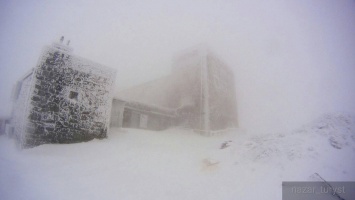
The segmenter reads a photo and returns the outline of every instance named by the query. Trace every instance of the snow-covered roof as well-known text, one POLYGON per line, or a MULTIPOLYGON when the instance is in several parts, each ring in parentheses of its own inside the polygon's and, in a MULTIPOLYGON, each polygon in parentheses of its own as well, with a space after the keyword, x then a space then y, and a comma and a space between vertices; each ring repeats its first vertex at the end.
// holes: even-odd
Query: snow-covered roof
POLYGON ((139 102, 132 101, 128 101, 126 104, 126 107, 131 108, 131 109, 145 112, 153 114, 169 116, 170 117, 175 117, 176 113, 176 110, 163 107, 158 107, 160 106, 146 104, 139 102))
POLYGON ((73 52, 73 48, 67 45, 62 44, 60 43, 54 42, 53 41, 52 46, 60 50, 68 52, 73 52))
POLYGON ((130 102, 130 101, 135 102, 139 102, 145 104, 159 107, 164 108, 168 108, 169 106, 168 98, 165 97, 170 93, 168 91, 172 89, 172 83, 171 76, 167 76, 151 81, 123 90, 117 92, 114 96, 114 98, 121 99, 130 102))

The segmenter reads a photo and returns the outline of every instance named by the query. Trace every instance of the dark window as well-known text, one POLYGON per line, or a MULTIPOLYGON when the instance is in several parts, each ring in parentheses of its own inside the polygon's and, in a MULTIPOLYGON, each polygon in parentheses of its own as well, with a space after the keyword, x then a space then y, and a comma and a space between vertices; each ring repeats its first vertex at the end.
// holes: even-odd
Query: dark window
POLYGON ((69 98, 72 99, 77 100, 78 98, 78 92, 70 91, 69 98))

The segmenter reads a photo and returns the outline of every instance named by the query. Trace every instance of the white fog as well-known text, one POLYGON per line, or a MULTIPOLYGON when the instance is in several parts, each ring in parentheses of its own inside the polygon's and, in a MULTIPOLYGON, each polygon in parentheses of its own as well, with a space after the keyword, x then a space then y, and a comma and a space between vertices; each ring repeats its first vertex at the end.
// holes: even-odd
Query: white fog
MULTIPOLYGON (((222 141, 229 139, 234 142, 230 154, 238 154, 238 150, 251 153, 255 156, 256 164, 251 161, 242 166, 263 169, 255 173, 248 170, 247 174, 257 179, 270 169, 264 167, 252 147, 265 145, 265 149, 269 150, 262 141, 267 141, 270 133, 276 138, 289 134, 290 138, 270 144, 275 146, 273 160, 289 144, 301 149, 309 144, 294 143, 294 141, 308 141, 307 136, 298 138, 291 135, 298 130, 303 134, 312 132, 317 123, 328 123, 335 126, 323 133, 331 138, 340 136, 332 135, 338 131, 340 135, 346 132, 343 127, 355 127, 348 124, 344 125, 342 120, 355 120, 355 0, 305 0, 293 1, 231 0, 221 1, 203 0, 189 1, 185 0, 167 1, 160 0, 146 1, 75 0, 35 1, 5 0, 0 2, 0 118, 9 118, 13 109, 12 98, 15 85, 26 73, 37 65, 44 47, 58 41, 63 36, 73 50, 73 54, 117 70, 113 87, 115 92, 168 76, 172 73, 173 59, 186 49, 203 44, 231 69, 235 79, 236 108, 238 125, 236 135, 228 133, 216 140, 208 137, 200 140, 196 134, 190 137, 205 149, 217 144, 222 141)), ((191 133, 184 132, 183 138, 175 138, 178 131, 174 129, 170 138, 152 132, 153 144, 147 144, 149 140, 144 130, 113 130, 124 135, 123 141, 117 134, 109 133, 107 144, 94 140, 92 146, 87 146, 90 142, 77 148, 86 153, 86 148, 104 148, 96 152, 92 152, 95 159, 100 157, 98 152, 112 151, 118 154, 124 152, 124 147, 133 151, 129 155, 139 154, 164 140, 173 147, 170 153, 181 150, 175 147, 191 133), (126 143, 138 140, 131 144, 139 146, 138 150, 126 143), (115 150, 115 143, 123 145, 115 150)), ((178 174, 195 173, 186 169, 193 166, 192 160, 208 155, 205 161, 211 164, 215 158, 225 168, 220 172, 212 171, 220 184, 231 181, 228 177, 231 169, 224 163, 244 163, 244 158, 227 161, 227 156, 212 150, 204 151, 187 144, 186 151, 181 154, 175 154, 173 162, 188 162, 178 174), (189 150, 196 151, 188 161, 184 158, 189 150)), ((70 154, 71 149, 59 150, 60 146, 42 146, 23 151, 14 157, 10 158, 16 150, 15 145, 0 137, 3 152, 4 159, 22 160, 35 168, 36 155, 41 154, 46 150, 54 155, 59 153, 70 154)), ((148 192, 146 196, 134 196, 135 190, 129 176, 109 169, 118 178, 122 175, 128 179, 130 195, 122 196, 124 192, 112 192, 115 188, 110 186, 106 199, 115 199, 115 194, 123 199, 154 199, 154 194, 148 192)), ((22 192, 35 199, 36 195, 25 185, 30 183, 30 175, 26 175, 24 179, 11 184, 15 187, 22 187, 22 192)), ((341 156, 350 155, 348 165, 354 165, 355 138, 353 129, 349 149, 342 151, 341 156)), ((329 177, 341 182, 347 171, 350 180, 355 177, 349 166, 345 165, 334 170, 342 170, 344 175, 329 177)), ((246 195, 227 195, 233 193, 226 189, 226 195, 221 197, 222 191, 215 192, 212 196, 227 199, 234 197, 249 197, 246 195)), ((279 175, 278 179, 302 179, 301 175, 292 177, 292 170, 279 175)), ((304 157, 316 156, 316 151, 298 154, 299 163, 305 163, 304 157)), ((284 163, 283 167, 290 167, 289 157, 281 161, 271 161, 268 167, 284 163)), ((173 199, 189 199, 203 197, 197 193, 191 196, 177 195, 173 199)), ((27 199, 23 195, 14 195, 10 192, 4 196, 9 198, 27 199)), ((47 170, 41 180, 46 180, 51 173, 56 173, 42 166, 43 171, 47 170)), ((155 169, 136 167, 138 171, 149 173, 155 169)), ((162 189, 157 198, 163 199, 169 196, 162 189)), ((159 146, 151 152, 166 151, 166 146, 159 146)), ((76 199, 89 197, 72 191, 76 199)), ((53 187, 40 198, 50 198, 53 187)), ((118 162, 126 162, 130 156, 117 158, 118 162)), ((163 183, 171 184, 163 172, 162 175, 163 183)), ((6 182, 0 181, 0 187, 11 188, 6 182)), ((155 164, 153 158, 151 167, 164 163, 160 159, 155 164)), ((17 165, 16 170, 23 173, 31 173, 21 168, 17 165)), ((82 163, 90 163, 90 157, 84 157, 82 163)), ((319 145, 313 137, 309 145, 319 145)), ((7 171, 0 169, 0 179, 7 171)), ((151 183, 145 181, 139 185, 143 187, 151 183)), ((2 167, 10 168, 11 164, 4 163, 2 167)), ((202 180, 209 182, 211 177, 203 177, 202 180)), ((194 184, 190 184, 182 186, 185 190, 194 184)), ((160 152, 154 156, 169 156, 160 152)), ((330 173, 330 169, 323 169, 325 174, 330 173)), ((172 185, 168 190, 178 191, 172 185)), ((79 170, 80 166, 74 166, 74 171, 79 170)), ((102 185, 102 177, 96 177, 102 185)), ((107 177, 111 185, 116 183, 107 177)), ((326 149, 321 145, 319 152, 326 149)), ((104 157, 103 162, 107 161, 110 157, 104 157)), ((54 199, 61 199, 62 193, 54 199)), ((235 177, 243 174, 232 173, 235 177)), ((63 163, 72 162, 60 159, 63 163)), ((98 169, 103 166, 94 164, 98 169)), ((87 188, 93 188, 92 182, 87 188)), ((135 160, 132 164, 140 165, 135 160)), ((71 185, 77 184, 78 178, 71 185)), ((100 199, 92 196, 91 199, 100 199)), ((75 159, 74 155, 68 157, 75 159)), ((59 185, 66 190, 65 186, 59 185)))
POLYGON ((144 3, 136 1, 110 1, 99 3, 95 1, 56 1, 51 3, 43 1, 30 2, 6 1, 1 3, 1 55, 1 85, 1 115, 9 115, 11 109, 10 98, 12 86, 26 71, 35 66, 43 46, 57 40, 63 35, 70 40, 76 54, 113 68, 117 69, 116 87, 123 88, 161 77, 171 71, 171 60, 175 53, 200 43, 208 44, 234 71, 237 84, 239 126, 248 129, 292 129, 324 113, 340 111, 354 111, 355 81, 355 59, 353 55, 355 46, 354 1, 327 1, 300 1, 294 2, 272 1, 196 1, 192 2, 186 1, 171 2, 157 1, 144 3))

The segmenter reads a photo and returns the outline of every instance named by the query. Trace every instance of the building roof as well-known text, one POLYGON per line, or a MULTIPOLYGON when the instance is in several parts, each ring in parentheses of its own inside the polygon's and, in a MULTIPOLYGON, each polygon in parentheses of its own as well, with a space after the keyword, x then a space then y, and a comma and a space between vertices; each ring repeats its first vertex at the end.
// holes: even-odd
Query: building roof
POLYGON ((151 81, 126 89, 118 91, 114 96, 114 98, 124 100, 128 102, 138 102, 144 104, 151 105, 156 107, 165 108, 169 108, 169 105, 168 98, 165 97, 170 93, 168 91, 172 89, 172 85, 171 76, 167 76, 151 81))

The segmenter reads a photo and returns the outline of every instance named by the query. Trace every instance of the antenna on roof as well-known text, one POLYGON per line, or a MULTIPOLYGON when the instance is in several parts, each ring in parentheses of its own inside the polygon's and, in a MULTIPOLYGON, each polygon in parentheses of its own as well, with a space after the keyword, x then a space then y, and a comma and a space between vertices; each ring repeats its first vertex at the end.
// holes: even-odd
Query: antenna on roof
POLYGON ((61 45, 62 44, 64 40, 64 36, 61 36, 60 41, 61 45))

